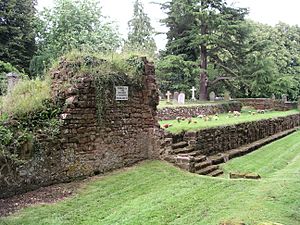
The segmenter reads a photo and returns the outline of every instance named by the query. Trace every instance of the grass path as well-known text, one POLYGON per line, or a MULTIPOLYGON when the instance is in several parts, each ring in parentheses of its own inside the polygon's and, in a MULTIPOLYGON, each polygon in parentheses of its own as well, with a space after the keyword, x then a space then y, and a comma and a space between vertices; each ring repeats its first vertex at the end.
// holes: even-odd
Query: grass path
POLYGON ((254 121, 273 118, 286 116, 299 113, 299 110, 291 110, 287 111, 270 111, 263 114, 260 114, 252 115, 247 111, 242 111, 241 116, 237 117, 228 117, 228 114, 221 114, 218 116, 218 120, 206 121, 202 119, 198 118, 194 118, 192 119, 192 123, 189 124, 187 120, 179 122, 176 120, 167 120, 161 121, 159 122, 162 127, 165 124, 169 124, 173 125, 165 130, 167 130, 172 133, 179 133, 183 131, 194 131, 206 128, 219 126, 230 125, 246 122, 254 121), (196 121, 196 123, 193 122, 196 121))
POLYGON ((225 220, 238 221, 243 221, 247 224, 260 224, 264 222, 275 222, 287 225, 300 225, 300 151, 300 131, 266 146, 244 157, 233 160, 223 167, 227 171, 236 170, 258 172, 264 177, 260 180, 230 180, 226 178, 212 178, 188 173, 163 162, 157 161, 149 161, 124 171, 119 171, 96 180, 92 181, 74 197, 55 204, 30 207, 13 216, 0 219, 0 224, 51 224, 55 225, 66 224, 101 224, 105 225, 114 224, 126 224, 130 225, 145 224, 163 224, 216 225, 225 220))

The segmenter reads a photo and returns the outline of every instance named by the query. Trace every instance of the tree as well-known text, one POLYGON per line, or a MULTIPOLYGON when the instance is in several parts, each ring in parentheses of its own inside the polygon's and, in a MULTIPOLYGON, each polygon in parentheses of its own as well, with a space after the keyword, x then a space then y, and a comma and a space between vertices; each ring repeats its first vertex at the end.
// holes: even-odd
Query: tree
POLYGON ((128 23, 129 30, 128 37, 125 43, 124 48, 125 51, 133 51, 146 52, 151 56, 155 55, 156 45, 153 37, 154 31, 153 27, 151 26, 150 19, 146 13, 145 14, 143 6, 140 0, 136 0, 134 4, 133 17, 128 23))
POLYGON ((214 84, 222 80, 227 80, 232 79, 238 75, 230 68, 226 65, 226 61, 235 59, 235 52, 241 48, 245 34, 244 27, 242 26, 247 10, 243 8, 236 8, 228 7, 225 1, 221 0, 174 0, 163 5, 163 9, 167 10, 168 17, 163 21, 170 30, 167 34, 168 40, 166 54, 184 54, 186 60, 194 61, 199 59, 200 71, 200 75, 199 79, 200 87, 200 100, 206 100, 208 96, 208 89, 209 83, 214 84), (213 69, 219 72, 218 76, 213 80, 209 80, 208 72, 209 64, 213 65, 213 69))
POLYGON ((32 62, 31 70, 37 73, 41 73, 43 70, 45 65, 49 65, 54 60, 61 55, 74 49, 82 51, 99 52, 106 52, 115 51, 120 45, 120 37, 115 25, 107 21, 101 13, 101 8, 96 0, 55 0, 55 6, 51 9, 46 9, 41 12, 39 16, 39 20, 37 25, 38 31, 38 54, 32 62))
POLYGON ((36 50, 35 39, 35 32, 34 28, 35 16, 35 8, 36 0, 2 0, 0 3, 0 60, 11 64, 16 67, 20 70, 24 70, 28 72, 30 62, 36 50))

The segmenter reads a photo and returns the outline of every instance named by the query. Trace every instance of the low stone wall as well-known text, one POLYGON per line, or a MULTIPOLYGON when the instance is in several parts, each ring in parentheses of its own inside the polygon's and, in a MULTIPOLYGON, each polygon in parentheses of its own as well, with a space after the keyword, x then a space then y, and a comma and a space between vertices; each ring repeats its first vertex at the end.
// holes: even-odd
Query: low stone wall
POLYGON ((281 100, 276 100, 268 98, 238 98, 240 99, 235 99, 237 100, 243 104, 243 106, 248 106, 253 107, 253 108, 262 110, 265 109, 269 109, 281 111, 285 111, 298 108, 297 107, 297 103, 293 102, 284 102, 281 100))
POLYGON ((230 111, 240 111, 242 107, 242 103, 235 101, 232 102, 224 103, 208 105, 202 105, 190 107, 175 107, 177 108, 168 107, 161 109, 158 110, 157 114, 158 120, 172 120, 177 118, 175 117, 196 117, 199 115, 210 115, 217 114, 226 113, 230 111))
POLYGON ((55 183, 68 181, 101 173, 133 164, 139 161, 147 159, 158 158, 159 152, 158 138, 156 133, 159 128, 156 118, 156 107, 158 103, 158 96, 153 65, 144 59, 144 74, 142 74, 142 85, 136 87, 130 86, 125 79, 114 85, 129 85, 129 101, 116 101, 113 85, 106 90, 109 99, 105 99, 105 106, 103 116, 100 123, 97 111, 96 88, 94 78, 88 74, 77 74, 68 69, 74 66, 68 62, 61 62, 59 68, 53 72, 53 82, 52 86, 53 98, 60 104, 64 105, 60 119, 62 124, 58 135, 54 137, 41 134, 38 138, 38 150, 28 161, 16 163, 5 157, 0 158, 0 198, 6 197, 55 183), (66 90, 66 82, 72 80, 68 85, 66 90))
POLYGON ((195 150, 200 151, 204 155, 208 156, 234 149, 270 136, 277 133, 287 130, 300 126, 300 114, 296 114, 288 116, 276 118, 257 121, 243 123, 235 125, 225 126, 205 129, 195 132, 189 132, 182 134, 172 135, 173 142, 186 141, 191 145, 195 147, 195 150))

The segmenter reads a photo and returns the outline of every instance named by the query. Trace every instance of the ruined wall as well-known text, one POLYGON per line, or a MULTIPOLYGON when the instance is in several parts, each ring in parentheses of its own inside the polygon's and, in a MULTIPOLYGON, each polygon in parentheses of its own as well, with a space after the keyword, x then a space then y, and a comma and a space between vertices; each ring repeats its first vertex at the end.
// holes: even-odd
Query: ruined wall
POLYGON ((154 158, 158 158, 159 148, 157 135, 158 125, 156 118, 156 107, 158 103, 158 96, 155 78, 154 66, 144 58, 144 69, 141 86, 130 86, 129 80, 124 79, 115 85, 129 86, 129 96, 128 101, 115 101, 115 88, 112 86, 107 89, 104 97, 105 107, 100 119, 97 110, 97 96, 94 78, 88 74, 77 75, 72 72, 72 63, 61 61, 59 68, 52 74, 53 82, 52 86, 53 96, 57 103, 64 105, 60 118, 61 123, 59 135, 52 137, 42 133, 38 139, 39 151, 35 153, 30 160, 18 163, 0 157, 0 165, 4 165, 0 172, 0 198, 5 197, 54 183, 68 181, 93 175, 130 165, 142 160, 154 158), (76 82, 67 82, 72 80, 76 82))
POLYGON ((163 108, 158 110, 157 115, 159 120, 172 120, 177 118, 175 117, 196 117, 199 115, 210 115, 217 114, 226 113, 230 111, 240 111, 243 105, 239 102, 234 102, 236 101, 232 102, 225 103, 206 105, 202 105, 190 107, 185 106, 179 107, 174 108, 170 107, 163 108))
POLYGON ((240 99, 236 99, 241 102, 244 106, 248 106, 253 107, 253 108, 262 110, 263 109, 268 109, 281 111, 285 111, 298 108, 297 107, 297 103, 291 102, 284 102, 281 100, 276 100, 268 98, 238 98, 240 99))
POLYGON ((240 147, 240 146, 251 143, 256 141, 270 136, 277 133, 287 130, 300 126, 300 114, 283 117, 263 120, 243 123, 235 125, 225 126, 218 127, 205 129, 195 132, 189 132, 182 134, 176 135, 172 135, 173 142, 186 141, 191 145, 195 146, 195 150, 200 151, 204 155, 212 155, 223 152, 240 147))

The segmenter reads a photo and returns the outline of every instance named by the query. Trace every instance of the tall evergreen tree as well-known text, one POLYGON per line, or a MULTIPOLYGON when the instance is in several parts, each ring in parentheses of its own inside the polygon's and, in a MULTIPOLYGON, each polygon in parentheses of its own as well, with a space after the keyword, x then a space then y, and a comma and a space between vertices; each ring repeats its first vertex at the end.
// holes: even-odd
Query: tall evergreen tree
POLYGON ((128 23, 129 30, 128 37, 125 43, 124 50, 146 52, 151 55, 154 55, 156 49, 156 45, 153 37, 154 33, 154 30, 152 26, 151 27, 150 19, 146 13, 144 12, 144 8, 140 0, 136 0, 134 4, 133 16, 132 18, 128 23))
POLYGON ((36 50, 34 24, 36 11, 34 7, 36 3, 36 0, 1 0, 0 3, 0 60, 11 63, 14 66, 21 70, 24 69, 28 72, 30 62, 36 50))
POLYGON ((235 53, 239 48, 243 47, 243 39, 245 34, 243 28, 242 23, 248 10, 241 8, 233 8, 228 6, 224 0, 173 0, 163 5, 163 8, 168 11, 168 18, 163 21, 170 30, 167 34, 168 38, 167 50, 167 54, 184 54, 187 60, 195 60, 199 59, 200 71, 199 84, 200 82, 200 100, 207 100, 209 81, 212 85, 221 80, 231 79, 236 75, 231 68, 226 65, 227 58, 236 58, 235 53), (208 77, 209 63, 214 69, 218 69, 223 72, 211 82, 208 77))

